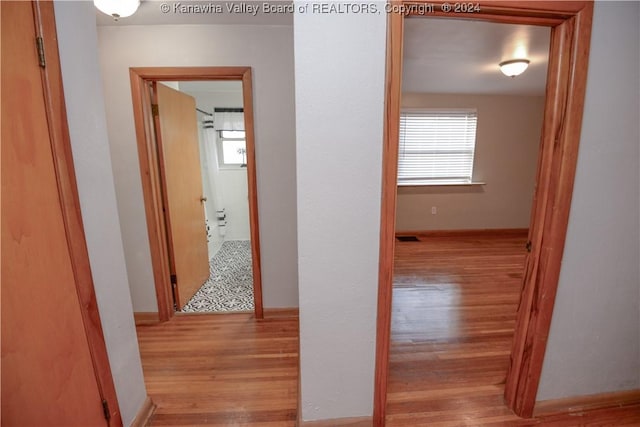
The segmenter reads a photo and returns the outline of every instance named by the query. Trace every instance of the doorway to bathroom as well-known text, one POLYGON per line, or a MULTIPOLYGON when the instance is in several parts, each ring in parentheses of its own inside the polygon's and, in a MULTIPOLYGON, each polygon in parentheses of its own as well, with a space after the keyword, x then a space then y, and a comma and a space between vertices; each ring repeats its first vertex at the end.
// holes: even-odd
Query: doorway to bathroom
POLYGON ((138 145, 160 320, 167 320, 175 313, 254 312, 257 318, 262 318, 262 312, 254 134, 251 88, 251 70, 247 67, 198 67, 194 68, 131 68, 131 75, 138 145))
POLYGON ((179 309, 184 313, 254 311, 252 262, 248 196, 246 137, 241 81, 182 81, 173 83, 173 89, 193 98, 196 106, 202 189, 202 201, 207 239, 207 252, 209 263, 209 276, 193 296, 179 309))

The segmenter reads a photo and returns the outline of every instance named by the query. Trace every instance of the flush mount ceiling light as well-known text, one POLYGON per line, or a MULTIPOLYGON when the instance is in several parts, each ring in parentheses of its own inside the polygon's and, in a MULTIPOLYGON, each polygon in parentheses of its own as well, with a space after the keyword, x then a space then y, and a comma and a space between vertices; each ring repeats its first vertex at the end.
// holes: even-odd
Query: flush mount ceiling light
POLYGON ((113 17, 116 21, 121 18, 130 16, 135 13, 139 6, 141 0, 94 0, 95 7, 102 12, 113 17))
POLYGON ((523 73, 527 68, 530 62, 529 60, 525 59, 514 59, 512 60, 504 61, 499 64, 500 69, 504 75, 510 77, 514 77, 519 75, 523 73))

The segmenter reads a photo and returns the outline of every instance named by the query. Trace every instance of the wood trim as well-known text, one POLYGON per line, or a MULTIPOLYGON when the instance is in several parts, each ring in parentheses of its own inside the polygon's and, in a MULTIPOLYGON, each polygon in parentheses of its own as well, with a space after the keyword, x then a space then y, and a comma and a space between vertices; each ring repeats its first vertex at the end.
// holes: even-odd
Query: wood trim
MULTIPOLYGON (((551 18, 562 19, 568 18, 578 13, 592 1, 578 0, 561 1, 553 0, 484 0, 480 3, 484 13, 493 14, 496 10, 500 10, 505 14, 509 16, 522 17, 528 18, 543 15, 547 15, 551 18)), ((435 0, 442 4, 447 0, 435 0)))
POLYGON ((640 405, 640 389, 626 391, 591 395, 541 401, 536 402, 534 413, 535 417, 588 411, 602 409, 609 409, 635 405, 640 405))
POLYGON ((135 312, 133 313, 135 324, 135 326, 156 324, 160 322, 160 317, 158 312, 135 312))
POLYGON ((527 228, 515 228, 511 229, 471 229, 449 230, 432 230, 410 231, 396 231, 395 236, 409 236, 432 237, 448 237, 471 236, 527 236, 529 231, 527 228))
MULTIPOLYGON (((548 335, 566 234, 577 157, 587 72, 593 3, 566 1, 482 1, 482 12, 467 15, 467 18, 497 22, 552 26, 552 33, 542 142, 529 238, 533 243, 532 253, 528 258, 512 353, 512 359, 505 388, 505 396, 508 406, 519 416, 528 417, 532 415, 548 335)), ((378 305, 374 407, 374 425, 383 427, 386 413, 386 395, 389 353, 396 194, 398 124, 400 111, 403 31, 404 19, 396 14, 390 14, 387 41, 387 65, 385 97, 385 127, 384 131, 378 305)), ((426 1, 411 1, 405 3, 418 4, 426 1)))
POLYGON ((254 312, 257 319, 264 318, 262 291, 256 166, 255 155, 255 134, 253 114, 253 99, 251 67, 132 67, 130 71, 130 76, 136 135, 146 216, 159 317, 162 322, 169 320, 174 315, 169 266, 169 251, 166 238, 166 227, 162 211, 163 194, 159 168, 158 148, 155 141, 153 119, 150 109, 150 95, 147 86, 149 82, 166 81, 223 80, 242 80, 245 125, 247 136, 247 169, 249 200, 249 211, 252 253, 252 262, 254 282, 254 312))
POLYGON ((376 354, 374 384, 373 424, 378 427, 383 427, 385 423, 390 339, 392 294, 397 192, 397 174, 399 130, 401 103, 401 94, 404 18, 401 14, 389 13, 387 21, 387 40, 385 112, 383 144, 382 186, 379 269, 379 277, 376 334, 376 354))
POLYGON ((301 380, 302 376, 301 371, 301 354, 300 335, 299 331, 300 321, 298 316, 298 324, 297 345, 298 357, 296 358, 297 372, 297 395, 296 422, 295 426, 297 427, 301 426, 303 422, 302 415, 302 407, 303 409, 302 400, 302 385, 301 380))
POLYGON ((152 264, 159 317, 162 322, 169 320, 173 315, 173 297, 170 280, 169 250, 166 239, 166 226, 162 209, 163 200, 158 158, 158 147, 156 143, 153 116, 151 112, 151 93, 144 79, 132 70, 130 72, 130 78, 133 101, 134 118, 139 161, 147 227, 152 264))
MULTIPOLYGON (((552 27, 560 24, 565 20, 570 18, 584 8, 588 1, 550 1, 538 0, 530 1, 487 0, 479 2, 481 11, 470 13, 455 13, 455 19, 467 19, 480 20, 501 23, 547 26, 552 27)), ((428 2, 434 8, 428 13, 428 17, 443 17, 452 18, 453 11, 443 12, 440 7, 447 0, 436 0, 428 2)), ((415 8, 408 11, 408 15, 418 17, 426 14, 415 8)), ((424 1, 406 1, 403 3, 418 5, 424 1)))
POLYGON ((46 43, 45 56, 46 65, 41 72, 44 90, 45 106, 51 138, 51 146, 66 236, 84 327, 101 397, 109 403, 111 417, 107 424, 116 427, 122 426, 122 421, 110 365, 95 293, 85 235, 83 225, 67 120, 60 62, 53 1, 34 1, 34 17, 36 29, 46 43))
POLYGON ((154 413, 157 407, 150 397, 147 397, 135 417, 130 426, 131 427, 145 427, 149 424, 154 413))
POLYGON ((299 318, 299 308, 295 307, 291 308, 264 308, 264 318, 277 318, 290 317, 294 317, 299 318))
POLYGON ((510 365, 505 386, 505 397, 508 405, 516 414, 529 418, 533 413, 553 310, 558 283, 568 223, 577 160, 586 85, 593 7, 593 3, 588 3, 574 16, 552 30, 545 112, 535 204, 535 215, 532 219, 529 239, 532 243, 532 250, 527 262, 522 295, 518 312, 510 365))
POLYGON ((298 425, 301 427, 369 427, 373 426, 373 421, 372 417, 354 417, 350 418, 343 418, 326 420, 308 421, 304 421, 300 420, 298 425))
MULTIPOLYGON (((255 319, 259 320, 282 318, 299 317, 299 308, 264 308, 264 315, 263 319, 255 319)), ((192 312, 188 313, 178 312, 174 313, 176 317, 191 316, 223 316, 250 315, 255 315, 255 313, 251 311, 223 311, 219 312, 192 312)))
POLYGON ((298 347, 297 370, 297 407, 296 422, 295 426, 298 427, 302 426, 303 421, 302 418, 302 397, 301 399, 302 391, 301 379, 300 348, 300 344, 299 333, 298 336, 298 347))
POLYGON ((205 316, 238 316, 242 315, 246 316, 249 315, 253 315, 253 311, 247 310, 249 311, 230 311, 222 312, 224 311, 216 312, 175 312, 174 315, 176 317, 182 317, 205 316))
POLYGON ((251 67, 239 66, 241 67, 133 67, 129 69, 144 80, 157 81, 188 81, 211 80, 243 80, 247 70, 251 71, 251 67))
POLYGON ((243 101, 246 143, 247 165, 247 171, 249 206, 249 214, 252 260, 254 301, 254 311, 256 319, 263 319, 264 315, 262 301, 263 301, 261 275, 260 242, 257 187, 257 178, 255 148, 255 136, 252 91, 252 75, 251 68, 247 68, 242 75, 243 101))

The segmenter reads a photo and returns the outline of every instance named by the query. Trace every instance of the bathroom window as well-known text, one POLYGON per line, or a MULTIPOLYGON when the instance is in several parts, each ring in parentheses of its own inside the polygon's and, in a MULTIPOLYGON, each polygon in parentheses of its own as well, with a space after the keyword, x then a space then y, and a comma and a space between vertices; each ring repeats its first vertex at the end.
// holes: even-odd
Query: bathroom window
POLYGON ((246 167, 246 140, 245 131, 219 131, 219 158, 220 166, 225 167, 246 167))

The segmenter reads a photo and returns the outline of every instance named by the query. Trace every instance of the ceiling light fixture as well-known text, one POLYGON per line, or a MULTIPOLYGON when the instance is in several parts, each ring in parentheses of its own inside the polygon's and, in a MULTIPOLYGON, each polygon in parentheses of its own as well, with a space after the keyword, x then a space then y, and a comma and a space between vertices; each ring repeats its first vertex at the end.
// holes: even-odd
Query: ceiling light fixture
POLYGON ((94 0, 95 7, 102 12, 113 17, 116 21, 120 18, 128 17, 134 14, 138 8, 141 0, 94 0))
POLYGON ((499 64, 500 69, 504 75, 510 77, 514 77, 519 75, 523 73, 527 68, 530 62, 529 60, 525 59, 514 59, 512 60, 504 61, 499 64))

